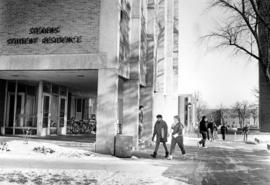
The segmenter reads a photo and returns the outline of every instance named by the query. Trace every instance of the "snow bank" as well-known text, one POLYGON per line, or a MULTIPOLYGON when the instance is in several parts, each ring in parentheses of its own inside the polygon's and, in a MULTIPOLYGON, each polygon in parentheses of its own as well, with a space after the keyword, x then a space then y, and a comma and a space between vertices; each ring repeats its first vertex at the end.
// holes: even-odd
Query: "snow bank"
POLYGON ((91 152, 73 148, 62 147, 55 144, 40 142, 29 141, 27 145, 24 141, 20 140, 13 140, 15 141, 10 141, 6 143, 7 147, 10 151, 0 151, 0 156, 3 155, 11 155, 15 156, 16 155, 20 156, 37 157, 46 157, 65 158, 83 158, 83 159, 91 157, 96 157, 96 154, 91 152))

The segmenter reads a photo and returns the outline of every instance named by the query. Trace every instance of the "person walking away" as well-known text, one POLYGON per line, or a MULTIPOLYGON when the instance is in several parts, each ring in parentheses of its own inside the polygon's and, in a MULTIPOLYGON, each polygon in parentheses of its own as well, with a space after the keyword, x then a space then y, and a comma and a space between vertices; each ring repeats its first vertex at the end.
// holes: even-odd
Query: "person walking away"
POLYGON ((202 119, 199 124, 199 128, 202 138, 198 143, 198 147, 202 146, 202 147, 206 148, 205 144, 207 136, 207 132, 206 117, 204 116, 203 115, 202 119))
POLYGON ((212 118, 208 123, 207 125, 208 131, 209 136, 207 137, 210 137, 210 141, 214 140, 213 139, 214 126, 214 122, 212 118))
POLYGON ((215 122, 213 122, 213 140, 216 139, 218 139, 218 128, 215 122))
POLYGON ((172 156, 174 152, 176 144, 178 144, 179 147, 182 153, 182 155, 185 155, 186 152, 185 152, 183 140, 183 132, 184 126, 180 121, 180 120, 179 116, 174 116, 174 124, 172 126, 172 130, 173 130, 172 134, 171 143, 170 154, 168 158, 168 160, 172 160, 173 156, 172 156))
POLYGON ((244 142, 247 142, 248 137, 249 127, 250 126, 246 125, 243 127, 243 131, 244 139, 243 137, 244 142))
POLYGON ((139 108, 139 120, 138 135, 139 143, 143 142, 142 141, 142 137, 143 127, 143 112, 144 106, 140 105, 139 108))
POLYGON ((221 127, 221 129, 222 139, 225 140, 226 132, 227 132, 227 128, 225 124, 224 123, 221 127))
POLYGON ((160 115, 157 115, 157 120, 154 127, 154 131, 152 139, 153 142, 156 136, 156 144, 154 152, 154 153, 150 155, 154 158, 156 158, 160 143, 162 143, 164 147, 165 151, 165 157, 167 158, 169 155, 169 153, 166 145, 168 133, 168 129, 167 124, 162 118, 162 115, 158 114, 160 115))

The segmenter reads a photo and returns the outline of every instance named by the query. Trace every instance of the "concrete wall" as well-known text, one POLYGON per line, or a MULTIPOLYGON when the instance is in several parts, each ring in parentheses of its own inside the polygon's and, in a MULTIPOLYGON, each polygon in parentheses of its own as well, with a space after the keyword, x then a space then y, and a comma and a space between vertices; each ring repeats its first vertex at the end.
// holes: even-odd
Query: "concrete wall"
POLYGON ((52 0, 48 1, 38 0, 0 0, 0 10, 1 14, 0 19, 0 39, 1 43, 0 52, 2 54, 35 54, 82 53, 94 53, 98 52, 99 34, 100 0, 52 0), (62 43, 54 44, 43 44, 42 39, 46 37, 61 37, 67 36, 70 37, 80 37, 81 42, 77 43, 61 44, 62 43), (29 29, 38 27, 59 27, 59 33, 41 34, 31 34, 29 29), (34 44, 8 44, 7 40, 13 38, 38 38, 38 43, 34 44))
POLYGON ((97 124, 96 147, 96 152, 114 155, 115 145, 115 136, 117 132, 118 114, 118 84, 119 80, 118 77, 117 70, 107 69, 101 69, 98 73, 98 95, 97 102, 98 100, 97 111, 97 124))

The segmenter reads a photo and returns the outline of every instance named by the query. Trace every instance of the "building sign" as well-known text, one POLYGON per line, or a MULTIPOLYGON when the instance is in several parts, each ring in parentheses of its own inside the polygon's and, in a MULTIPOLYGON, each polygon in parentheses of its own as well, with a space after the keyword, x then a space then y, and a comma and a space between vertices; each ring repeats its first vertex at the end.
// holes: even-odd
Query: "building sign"
POLYGON ((29 29, 29 35, 35 35, 36 37, 32 37, 14 38, 10 38, 7 40, 7 44, 10 45, 15 45, 34 44, 40 43, 45 44, 67 44, 74 43, 72 44, 81 43, 82 41, 82 36, 47 36, 45 35, 52 34, 59 34, 61 30, 60 27, 33 27, 29 29), (45 36, 43 37, 38 37, 39 36, 45 36))
POLYGON ((99 33, 100 26, 99 22, 100 16, 100 4, 101 0, 0 0, 0 55, 34 55, 67 54, 87 54, 99 52, 99 33))

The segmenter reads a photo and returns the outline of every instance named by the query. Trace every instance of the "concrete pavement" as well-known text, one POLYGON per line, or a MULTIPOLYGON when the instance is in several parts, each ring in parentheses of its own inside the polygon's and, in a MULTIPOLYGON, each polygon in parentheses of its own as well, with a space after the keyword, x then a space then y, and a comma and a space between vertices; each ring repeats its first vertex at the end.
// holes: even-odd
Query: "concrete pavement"
MULTIPOLYGON (((183 184, 198 185, 268 185, 270 181, 270 153, 261 145, 256 145, 246 144, 242 142, 229 140, 224 142, 220 140, 207 143, 208 148, 198 150, 196 146, 197 138, 185 138, 185 142, 187 154, 183 159, 178 148, 175 153, 175 157, 171 162, 163 158, 164 152, 161 145, 160 149, 158 159, 151 159, 150 154, 154 148, 148 148, 135 153, 138 158, 137 160, 127 159, 120 159, 112 157, 99 159, 79 160, 59 160, 55 159, 49 160, 29 159, 20 159, 4 158, 0 155, 0 184, 5 182, 1 178, 8 179, 6 175, 15 170, 19 171, 28 180, 26 184, 32 182, 32 176, 41 176, 46 178, 47 172, 43 170, 50 170, 50 174, 57 174, 57 177, 53 176, 53 180, 64 176, 60 174, 67 174, 68 177, 79 180, 77 185, 81 179, 76 176, 76 172, 84 175, 88 178, 95 179, 94 184, 158 184, 174 184, 179 185, 183 184), (33 174, 28 176, 24 174, 33 174)), ((51 179, 47 179, 47 181, 41 184, 46 184, 51 179)), ((67 184, 77 184, 71 181, 67 184)), ((59 183, 63 181, 57 179, 59 183)))

